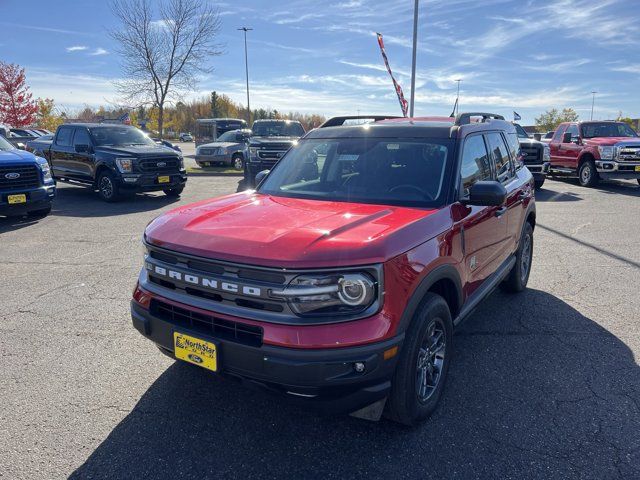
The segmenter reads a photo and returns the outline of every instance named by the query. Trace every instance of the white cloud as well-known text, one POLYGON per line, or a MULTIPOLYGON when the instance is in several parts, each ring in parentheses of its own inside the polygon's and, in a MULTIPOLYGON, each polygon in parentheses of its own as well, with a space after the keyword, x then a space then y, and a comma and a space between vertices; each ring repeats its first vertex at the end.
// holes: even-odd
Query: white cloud
POLYGON ((77 45, 75 46, 67 47, 66 50, 68 52, 83 51, 88 49, 88 47, 86 46, 77 45))
POLYGON ((98 56, 105 55, 109 53, 106 49, 102 48, 96 48, 94 51, 89 54, 89 55, 94 56, 98 56))

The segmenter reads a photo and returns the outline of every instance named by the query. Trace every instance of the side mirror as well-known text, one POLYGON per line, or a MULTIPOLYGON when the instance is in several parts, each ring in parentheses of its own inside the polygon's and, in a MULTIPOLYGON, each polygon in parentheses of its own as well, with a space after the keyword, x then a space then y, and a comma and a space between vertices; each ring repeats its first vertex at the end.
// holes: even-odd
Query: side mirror
POLYGON ((461 202, 465 204, 479 206, 501 206, 505 204, 507 197, 507 192, 504 186, 499 181, 478 181, 469 188, 469 196, 461 202))
POLYGON ((262 170, 256 174, 255 181, 256 186, 258 186, 262 181, 270 172, 270 170, 262 170))
POLYGON ((78 153, 89 153, 90 149, 90 146, 85 144, 77 144, 79 145, 75 145, 75 152, 78 153))

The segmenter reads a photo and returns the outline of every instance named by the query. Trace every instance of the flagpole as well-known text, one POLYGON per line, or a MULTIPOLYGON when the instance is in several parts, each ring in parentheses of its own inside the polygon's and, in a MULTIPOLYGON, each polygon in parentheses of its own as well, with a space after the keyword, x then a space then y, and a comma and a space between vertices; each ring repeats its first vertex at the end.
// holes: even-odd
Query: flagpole
POLYGON ((455 80, 457 83, 457 89, 456 104, 456 112, 455 110, 456 116, 459 112, 459 105, 460 87, 460 81, 461 83, 462 79, 457 79, 455 80))
POLYGON ((414 118, 415 83, 416 69, 417 43, 418 16, 419 6, 419 0, 415 0, 414 13, 413 38, 412 70, 411 85, 410 112, 409 116, 414 118))

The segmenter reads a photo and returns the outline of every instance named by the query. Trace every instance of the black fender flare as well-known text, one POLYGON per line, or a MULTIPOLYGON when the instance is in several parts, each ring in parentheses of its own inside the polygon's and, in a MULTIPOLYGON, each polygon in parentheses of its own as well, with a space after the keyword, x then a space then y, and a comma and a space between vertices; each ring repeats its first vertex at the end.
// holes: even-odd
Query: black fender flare
POLYGON ((452 281, 456 289, 456 297, 458 309, 462 308, 463 302, 462 283, 458 272, 454 266, 450 264, 445 264, 437 267, 425 276, 414 291, 405 308, 398 325, 397 334, 404 333, 408 328, 415 314, 429 289, 437 282, 444 279, 452 281))

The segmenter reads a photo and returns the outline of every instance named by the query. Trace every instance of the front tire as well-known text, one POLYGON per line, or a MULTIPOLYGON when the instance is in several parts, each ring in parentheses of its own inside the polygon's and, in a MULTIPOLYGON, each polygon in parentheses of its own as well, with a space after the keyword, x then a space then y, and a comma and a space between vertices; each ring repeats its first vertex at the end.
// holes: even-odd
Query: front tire
POLYGON ((533 248, 533 228, 530 222, 526 222, 522 232, 519 247, 516 256, 516 262, 509 274, 502 285, 504 290, 511 293, 517 293, 523 291, 526 287, 529 277, 532 264, 533 248))
POLYGON ((239 154, 237 154, 232 157, 232 164, 234 169, 240 171, 244 169, 244 163, 243 156, 239 154))
POLYGON ((102 200, 111 203, 120 200, 121 196, 120 190, 118 185, 113 174, 107 170, 103 170, 99 175, 97 182, 97 186, 99 195, 102 200))
POLYGON ((578 176, 580 185, 584 187, 595 187, 599 182, 599 176, 595 164, 593 160, 586 160, 580 165, 578 172, 578 176))
POLYGON ((431 293, 427 293, 420 308, 416 312, 406 335, 393 380, 391 392, 388 399, 387 417, 395 421, 410 426, 415 425, 429 417, 435 410, 442 394, 447 376, 452 349, 453 324, 447 303, 441 296, 431 293))
POLYGON ((540 190, 544 184, 546 179, 547 178, 544 178, 536 180, 535 179, 534 184, 535 190, 540 190))
POLYGON ((164 189, 163 192, 169 197, 175 198, 180 197, 184 189, 184 186, 174 188, 164 189))

